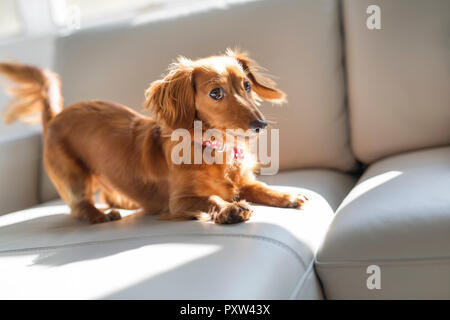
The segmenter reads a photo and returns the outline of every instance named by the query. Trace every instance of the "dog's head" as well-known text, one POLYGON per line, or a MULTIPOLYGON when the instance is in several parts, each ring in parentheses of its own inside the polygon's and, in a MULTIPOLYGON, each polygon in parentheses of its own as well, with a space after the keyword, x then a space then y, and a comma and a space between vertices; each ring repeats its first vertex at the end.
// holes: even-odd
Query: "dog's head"
POLYGON ((182 57, 177 62, 172 64, 165 79, 154 81, 146 92, 146 101, 145 106, 151 110, 159 120, 163 121, 167 126, 173 129, 182 128, 192 128, 195 120, 201 120, 209 127, 221 130, 232 129, 252 130, 257 133, 266 127, 267 123, 263 115, 257 107, 261 98, 277 103, 285 101, 285 93, 275 88, 273 82, 258 72, 259 66, 245 54, 230 50, 225 55, 210 57, 193 61, 182 57))

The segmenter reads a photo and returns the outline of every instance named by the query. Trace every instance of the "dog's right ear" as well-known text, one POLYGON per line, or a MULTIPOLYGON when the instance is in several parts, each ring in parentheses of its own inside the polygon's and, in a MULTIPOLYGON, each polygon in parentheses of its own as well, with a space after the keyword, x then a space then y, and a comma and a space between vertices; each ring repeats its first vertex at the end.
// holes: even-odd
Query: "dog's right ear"
POLYGON ((193 78, 194 67, 191 60, 184 58, 179 58, 177 62, 172 64, 167 75, 161 80, 154 81, 146 91, 146 95, 145 108, 150 110, 158 119, 163 121, 167 126, 173 129, 182 128, 191 128, 195 119, 195 94, 193 78))

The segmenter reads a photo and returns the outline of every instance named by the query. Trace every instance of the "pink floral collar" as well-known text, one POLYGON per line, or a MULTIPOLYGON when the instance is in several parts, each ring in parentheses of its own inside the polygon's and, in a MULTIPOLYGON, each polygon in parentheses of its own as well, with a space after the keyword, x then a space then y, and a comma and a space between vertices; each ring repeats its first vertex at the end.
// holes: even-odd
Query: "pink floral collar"
MULTIPOLYGON (((202 145, 218 151, 219 152, 223 152, 225 148, 224 144, 223 144, 216 140, 215 141, 209 140, 204 140, 202 145)), ((239 160, 243 160, 245 156, 244 149, 236 147, 233 148, 234 154, 234 159, 239 160)))

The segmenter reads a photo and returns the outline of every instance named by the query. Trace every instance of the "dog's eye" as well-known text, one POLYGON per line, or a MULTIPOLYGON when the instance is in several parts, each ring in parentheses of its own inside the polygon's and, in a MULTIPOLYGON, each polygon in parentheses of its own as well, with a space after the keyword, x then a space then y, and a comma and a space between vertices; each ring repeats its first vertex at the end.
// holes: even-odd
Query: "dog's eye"
POLYGON ((214 88, 209 92, 209 96, 213 99, 217 101, 222 100, 224 97, 224 93, 222 88, 214 88))
POLYGON ((250 93, 251 89, 251 85, 249 81, 245 81, 244 84, 244 88, 247 93, 250 93))

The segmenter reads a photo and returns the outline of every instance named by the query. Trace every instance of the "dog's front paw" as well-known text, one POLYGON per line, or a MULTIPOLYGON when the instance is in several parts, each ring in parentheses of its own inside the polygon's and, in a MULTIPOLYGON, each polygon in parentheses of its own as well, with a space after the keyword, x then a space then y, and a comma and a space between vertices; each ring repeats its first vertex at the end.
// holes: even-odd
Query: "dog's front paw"
POLYGON ((288 208, 292 208, 301 209, 306 202, 310 200, 305 196, 301 194, 287 194, 286 197, 286 202, 285 207, 288 208))
POLYGON ((106 215, 109 221, 114 221, 119 220, 121 219, 121 215, 120 212, 114 209, 113 209, 107 214, 106 215))
POLYGON ((220 224, 232 224, 242 222, 248 220, 251 216, 253 212, 250 207, 246 201, 241 201, 237 202, 230 203, 225 206, 218 212, 213 216, 213 222, 220 224))
POLYGON ((95 224, 107 222, 119 220, 121 219, 121 215, 118 211, 113 209, 114 210, 110 210, 110 212, 106 214, 107 213, 100 213, 100 212, 94 216, 89 217, 89 221, 93 224, 95 224))

